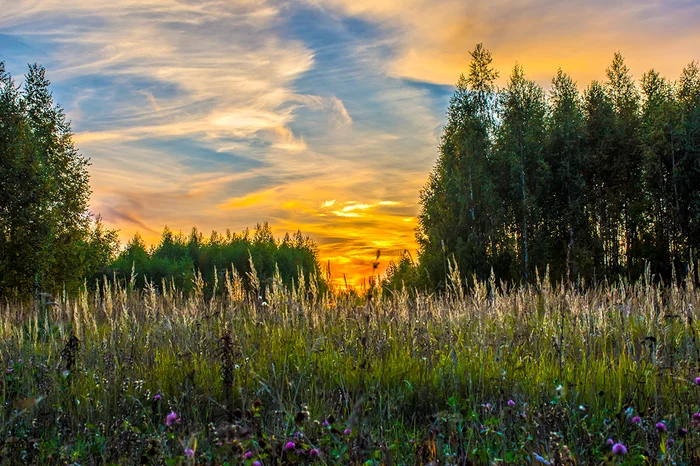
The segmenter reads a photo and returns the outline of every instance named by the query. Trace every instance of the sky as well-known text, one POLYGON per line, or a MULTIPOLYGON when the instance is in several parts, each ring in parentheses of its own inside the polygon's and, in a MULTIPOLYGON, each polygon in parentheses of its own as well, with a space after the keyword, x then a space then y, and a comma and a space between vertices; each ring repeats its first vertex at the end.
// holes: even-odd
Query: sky
POLYGON ((560 66, 584 88, 592 79, 602 79, 615 51, 621 51, 636 79, 652 67, 674 80, 687 63, 700 58, 700 1, 584 1, 522 0, 518 2, 454 0, 293 0, 0 0, 0 58, 19 83, 29 62, 45 65, 54 95, 72 122, 76 147, 91 160, 91 211, 101 214, 106 226, 118 229, 124 243, 138 231, 148 243, 156 243, 164 226, 187 234, 195 224, 205 235, 213 230, 238 232, 267 220, 277 237, 300 230, 318 242, 321 262, 329 261, 334 278, 357 284, 371 273, 376 251, 381 249, 380 272, 405 249, 416 257, 415 231, 419 194, 435 161, 447 105, 459 75, 468 70, 469 52, 480 41, 492 52, 502 87, 515 62, 521 63, 527 75, 546 88, 560 66))

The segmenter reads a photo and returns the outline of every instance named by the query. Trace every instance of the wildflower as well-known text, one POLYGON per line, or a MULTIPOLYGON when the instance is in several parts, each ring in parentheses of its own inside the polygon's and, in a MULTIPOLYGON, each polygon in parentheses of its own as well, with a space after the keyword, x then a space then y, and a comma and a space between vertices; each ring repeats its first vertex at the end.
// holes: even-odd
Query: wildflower
POLYGON ((184 453, 185 457, 192 458, 194 457, 195 453, 191 448, 185 448, 184 453))
POLYGON ((612 450, 613 454, 620 456, 627 454, 627 448, 621 443, 617 443, 612 446, 612 450))
POLYGON ((320 455, 320 451, 316 448, 311 448, 308 453, 310 457, 319 457, 320 455))
POLYGON ((536 453, 533 452, 533 455, 537 461, 545 465, 551 465, 551 463, 547 460, 541 456, 536 453))
POLYGON ((329 428, 330 427, 330 423, 326 420, 325 419, 321 425, 325 428, 329 428))
POLYGON ((512 400, 508 400, 507 405, 510 407, 514 407, 516 403, 511 399, 512 400))
POLYGON ((700 386, 700 377, 696 377, 695 380, 695 384, 699 386, 700 386))
POLYGON ((13 369, 12 368, 8 368, 6 371, 7 374, 9 374, 13 372, 13 369))
POLYGON ((155 395, 153 399, 155 401, 160 401, 161 397, 161 396, 159 393, 155 395))
POLYGON ((248 460, 252 458, 253 457, 253 453, 250 451, 246 451, 244 455, 244 458, 248 460))
POLYGON ((696 421, 700 421, 700 412, 697 412, 693 414, 693 419, 696 421))
POLYGON ((613 445, 614 443, 614 441, 610 438, 608 438, 606 443, 609 445, 613 445))
MULTIPOLYGON (((23 363, 23 359, 21 358, 19 358, 17 362, 20 364, 22 364, 23 363)), ((696 381, 700 379, 699 377, 697 380, 696 378, 696 381)))
POLYGON ((257 460, 252 463, 252 466, 262 466, 262 463, 259 461, 257 460))
POLYGON ((687 434, 688 436, 688 430, 684 428, 680 427, 679 427, 677 431, 678 435, 682 437, 685 437, 687 434))
POLYGON ((352 434, 352 429, 350 428, 346 428, 343 433, 345 434, 343 435, 348 435, 352 434))
POLYGON ((666 425, 662 422, 658 422, 657 424, 656 422, 655 428, 656 428, 658 432, 663 433, 667 431, 667 429, 666 425))
POLYGON ((641 418, 638 416, 634 416, 631 420, 632 423, 636 424, 640 424, 641 422, 641 418))
POLYGON ((176 423, 180 422, 180 419, 174 411, 171 411, 166 417, 166 426, 171 426, 176 423))
POLYGON ((220 441, 219 441, 216 443, 217 447, 220 447, 224 444, 220 441))
POLYGON ((290 441, 291 442, 286 443, 284 447, 284 449, 288 451, 293 450, 297 447, 296 446, 295 443, 290 441))
POLYGON ((671 438, 670 438, 666 440, 666 447, 667 449, 672 447, 675 443, 675 440, 671 438))

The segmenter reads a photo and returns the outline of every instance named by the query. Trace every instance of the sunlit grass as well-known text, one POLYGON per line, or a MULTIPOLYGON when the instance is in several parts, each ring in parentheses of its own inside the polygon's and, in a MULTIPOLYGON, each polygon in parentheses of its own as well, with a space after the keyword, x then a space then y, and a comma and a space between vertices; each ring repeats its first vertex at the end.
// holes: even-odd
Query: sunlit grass
POLYGON ((660 287, 650 279, 633 284, 617 283, 585 289, 550 285, 544 280, 537 286, 506 288, 480 282, 467 293, 454 271, 448 295, 373 294, 368 302, 349 294, 321 295, 313 283, 287 290, 278 279, 248 294, 236 273, 227 273, 216 297, 205 296, 203 284, 196 281, 190 297, 166 284, 135 292, 129 284, 95 283, 76 297, 37 306, 6 302, 0 312, 0 352, 2 359, 0 434, 0 458, 11 463, 88 464, 107 463, 308 464, 475 464, 548 462, 563 464, 672 462, 691 465, 700 447, 700 420, 692 421, 700 406, 698 326, 699 295, 692 278, 680 286, 660 287), (608 440, 625 445, 627 454, 614 457, 608 440), (171 411, 179 421, 165 425, 171 411), (666 433, 655 428, 657 422, 665 423, 666 433))

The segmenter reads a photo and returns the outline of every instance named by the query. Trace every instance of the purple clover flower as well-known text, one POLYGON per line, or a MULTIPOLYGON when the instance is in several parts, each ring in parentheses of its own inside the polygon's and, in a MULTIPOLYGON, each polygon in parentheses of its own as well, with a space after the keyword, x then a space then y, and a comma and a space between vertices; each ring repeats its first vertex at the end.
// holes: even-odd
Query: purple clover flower
POLYGON ((186 448, 185 447, 184 452, 185 457, 189 458, 193 458, 195 454, 194 450, 190 448, 186 448))
POLYGON ((350 428, 346 428, 343 433, 347 436, 347 435, 351 435, 352 433, 352 429, 350 428))
POLYGON ((667 430, 667 429, 666 425, 662 422, 657 422, 655 425, 656 430, 661 433, 665 433, 667 430))
POLYGON ((636 424, 640 424, 641 422, 641 418, 638 416, 634 416, 631 420, 632 423, 636 424))
POLYGON ((516 403, 511 399, 512 400, 508 400, 507 405, 510 407, 514 407, 516 403))
POLYGON ((178 417, 176 412, 172 411, 166 416, 166 426, 171 426, 176 423, 180 423, 180 418, 178 417))
POLYGON ((311 448, 308 453, 310 457, 319 457, 320 455, 320 451, 316 448, 311 448))
POLYGON ((621 443, 616 443, 612 446, 612 450, 613 454, 620 456, 627 454, 627 448, 621 443))
POLYGON ((253 455, 254 454, 250 451, 246 451, 244 455, 244 458, 248 460, 252 459, 253 455))
POLYGON ((290 441, 291 442, 286 443, 284 447, 285 450, 290 451, 295 449, 296 447, 295 443, 290 441))

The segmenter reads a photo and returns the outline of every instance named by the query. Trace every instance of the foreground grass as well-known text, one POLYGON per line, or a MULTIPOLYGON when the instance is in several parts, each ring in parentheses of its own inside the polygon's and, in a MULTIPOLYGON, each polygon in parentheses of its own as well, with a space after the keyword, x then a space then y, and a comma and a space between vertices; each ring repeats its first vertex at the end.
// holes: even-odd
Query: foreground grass
POLYGON ((400 293, 360 303, 345 296, 319 295, 312 285, 289 291, 273 281, 263 299, 244 293, 240 278, 228 275, 215 299, 204 299, 201 282, 189 298, 168 286, 138 292, 104 283, 76 298, 36 307, 6 303, 0 313, 0 459, 3 463, 84 464, 460 464, 699 464, 700 454, 700 389, 698 385, 700 294, 691 278, 683 286, 663 288, 647 282, 607 285, 583 291, 547 285, 506 289, 481 283, 466 294, 455 274, 450 293, 441 297, 400 293), (624 444, 627 454, 614 455, 611 442, 624 444))

